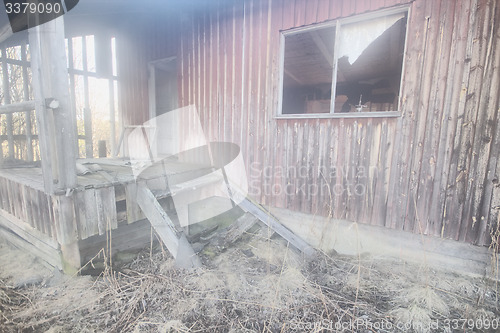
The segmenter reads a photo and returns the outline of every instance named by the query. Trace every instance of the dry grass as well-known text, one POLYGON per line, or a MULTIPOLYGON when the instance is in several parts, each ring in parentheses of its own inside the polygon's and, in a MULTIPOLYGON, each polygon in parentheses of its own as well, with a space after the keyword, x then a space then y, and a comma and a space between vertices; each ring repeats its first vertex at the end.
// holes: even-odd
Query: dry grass
MULTIPOLYGON (((495 287, 486 284, 485 280, 468 278, 447 272, 440 272, 393 260, 375 260, 369 257, 350 257, 322 254, 312 260, 304 261, 300 254, 287 246, 286 242, 278 238, 269 239, 261 235, 247 235, 244 239, 213 259, 203 256, 204 268, 194 272, 176 270, 170 257, 160 249, 142 251, 133 262, 115 269, 107 265, 100 276, 53 277, 40 285, 15 289, 8 287, 10 279, 0 281, 0 332, 32 331, 69 332, 295 332, 308 331, 312 332, 331 331, 358 332, 359 328, 348 325, 356 321, 364 323, 411 323, 415 326, 409 332, 428 332, 432 320, 448 318, 497 318, 495 287)), ((433 331, 444 332, 443 326, 433 331)))

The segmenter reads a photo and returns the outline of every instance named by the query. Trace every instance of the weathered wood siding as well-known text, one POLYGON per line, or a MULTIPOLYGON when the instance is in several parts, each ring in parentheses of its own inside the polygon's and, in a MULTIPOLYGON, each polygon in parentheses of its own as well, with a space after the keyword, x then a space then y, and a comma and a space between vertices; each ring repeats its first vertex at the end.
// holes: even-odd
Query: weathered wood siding
POLYGON ((499 105, 500 7, 497 0, 414 0, 357 1, 347 0, 248 0, 222 3, 209 9, 195 8, 192 15, 172 31, 160 26, 150 28, 157 33, 148 33, 152 40, 133 45, 136 55, 128 54, 122 70, 128 69, 129 95, 139 94, 127 102, 134 107, 138 122, 147 116, 146 69, 144 60, 167 55, 167 44, 176 44, 179 62, 179 103, 182 107, 193 103, 198 108, 208 139, 234 142, 241 146, 246 162, 251 194, 266 205, 432 235, 480 244, 489 244, 489 226, 496 223, 500 204, 497 163, 500 147, 499 105), (408 3, 410 10, 401 102, 401 118, 326 119, 274 119, 278 107, 279 87, 280 31, 408 3))

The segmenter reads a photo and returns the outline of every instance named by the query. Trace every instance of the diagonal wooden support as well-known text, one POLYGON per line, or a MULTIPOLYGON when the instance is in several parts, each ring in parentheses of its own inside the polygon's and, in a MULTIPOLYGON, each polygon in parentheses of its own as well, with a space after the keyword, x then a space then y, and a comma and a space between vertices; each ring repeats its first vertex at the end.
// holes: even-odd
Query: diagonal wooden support
POLYGON ((280 223, 277 218, 276 218, 263 207, 260 205, 251 201, 247 197, 243 201, 238 204, 240 208, 244 211, 249 213, 253 215, 289 242, 295 247, 306 255, 311 256, 315 254, 316 250, 307 243, 306 242, 280 223))
POLYGON ((172 221, 159 203, 155 196, 143 181, 137 185, 137 203, 149 221, 160 238, 176 261, 176 265, 181 268, 194 268, 201 267, 201 262, 184 235, 182 231, 178 231, 172 221))

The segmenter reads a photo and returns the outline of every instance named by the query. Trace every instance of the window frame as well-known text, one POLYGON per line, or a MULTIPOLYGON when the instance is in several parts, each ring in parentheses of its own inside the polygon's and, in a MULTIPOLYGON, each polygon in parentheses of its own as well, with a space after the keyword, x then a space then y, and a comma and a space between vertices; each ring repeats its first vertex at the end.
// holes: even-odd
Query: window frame
MULTIPOLYGON (((336 19, 331 21, 280 31, 280 53, 279 72, 278 107, 274 118, 279 119, 302 119, 349 118, 382 118, 399 117, 402 115, 401 108, 401 99, 406 60, 409 29, 408 28, 410 20, 411 8, 408 4, 396 7, 374 11, 369 13, 359 14, 354 16, 336 19), (335 41, 339 40, 339 35, 342 29, 342 25, 360 22, 405 12, 407 16, 407 25, 405 35, 404 49, 399 90, 398 105, 397 111, 347 112, 348 113, 334 112, 335 99, 330 97, 330 113, 307 113, 283 114, 283 90, 284 76, 285 40, 287 36, 316 30, 329 27, 335 27, 335 41)), ((332 73, 332 92, 331 96, 335 96, 337 80, 338 51, 339 45, 336 41, 334 49, 334 55, 332 73)))

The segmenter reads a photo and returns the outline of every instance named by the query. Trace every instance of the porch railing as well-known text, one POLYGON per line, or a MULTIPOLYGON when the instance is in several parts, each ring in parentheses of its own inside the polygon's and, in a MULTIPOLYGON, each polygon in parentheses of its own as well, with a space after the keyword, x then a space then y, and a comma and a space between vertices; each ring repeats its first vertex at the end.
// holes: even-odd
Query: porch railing
POLYGON ((40 159, 39 155, 38 140, 38 136, 36 128, 36 122, 34 116, 35 103, 32 101, 27 101, 18 103, 3 105, 0 106, 0 122, 1 126, 0 137, 0 167, 3 167, 33 162, 40 159))

